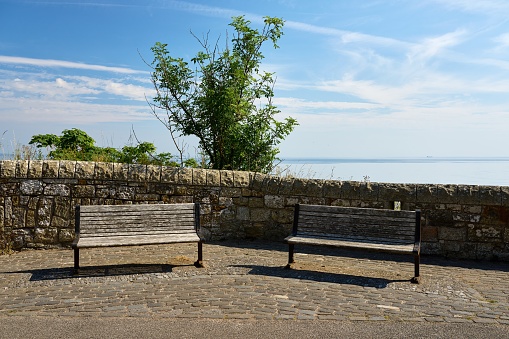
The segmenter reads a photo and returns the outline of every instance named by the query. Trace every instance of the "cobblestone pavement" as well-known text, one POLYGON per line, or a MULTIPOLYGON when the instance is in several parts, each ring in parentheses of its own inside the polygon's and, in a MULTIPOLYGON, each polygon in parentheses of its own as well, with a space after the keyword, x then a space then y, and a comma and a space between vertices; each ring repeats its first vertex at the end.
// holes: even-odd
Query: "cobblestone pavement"
POLYGON ((274 320, 281 319, 308 320, 348 320, 473 323, 509 325, 509 265, 505 263, 451 260, 442 258, 422 257, 420 285, 410 284, 413 271, 413 258, 406 256, 352 252, 332 248, 296 247, 296 263, 293 270, 284 270, 287 259, 287 245, 275 242, 230 242, 204 243, 204 268, 195 268, 192 263, 196 260, 197 244, 90 249, 80 251, 82 269, 79 275, 72 276, 73 254, 71 249, 47 250, 29 250, 9 255, 0 256, 0 316, 16 315, 74 317, 91 316, 274 320))

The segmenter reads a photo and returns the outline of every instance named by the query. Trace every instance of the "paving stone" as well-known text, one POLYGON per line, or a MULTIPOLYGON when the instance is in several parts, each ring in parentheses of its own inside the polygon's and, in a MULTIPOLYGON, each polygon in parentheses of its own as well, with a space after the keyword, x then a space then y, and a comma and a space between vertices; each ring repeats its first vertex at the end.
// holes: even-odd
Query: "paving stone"
POLYGON ((332 249, 326 253, 298 254, 299 266, 289 271, 282 268, 287 259, 287 245, 280 243, 255 241, 204 243, 205 268, 196 268, 192 264, 178 265, 173 263, 192 261, 196 254, 196 247, 192 244, 178 244, 174 246, 150 246, 83 250, 82 262, 87 265, 77 277, 71 274, 72 251, 63 249, 38 251, 29 249, 9 256, 0 256, 0 315, 29 315, 79 317, 95 316, 142 317, 173 317, 223 319, 332 320, 434 322, 508 324, 509 292, 506 287, 509 276, 506 264, 470 261, 452 262, 443 258, 422 258, 423 283, 416 285, 401 279, 400 272, 407 267, 411 273, 411 264, 388 260, 383 254, 375 254, 368 259, 332 249), (381 286, 378 280, 385 281, 381 286))

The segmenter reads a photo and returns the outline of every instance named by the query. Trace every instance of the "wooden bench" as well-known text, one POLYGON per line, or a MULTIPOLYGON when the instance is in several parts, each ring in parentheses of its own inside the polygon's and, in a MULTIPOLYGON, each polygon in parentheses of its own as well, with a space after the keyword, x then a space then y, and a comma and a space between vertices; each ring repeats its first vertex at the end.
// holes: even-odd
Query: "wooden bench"
POLYGON ((386 252, 408 254, 413 255, 414 259, 415 274, 411 281, 419 284, 420 242, 421 229, 420 224, 420 211, 401 211, 366 208, 359 208, 296 204, 294 211, 293 233, 284 240, 289 244, 289 254, 288 269, 294 262, 294 245, 313 245, 330 246, 386 252))
POLYGON ((76 206, 75 217, 75 238, 72 244, 74 251, 74 272, 79 273, 79 250, 85 248, 120 246, 147 245, 198 242, 198 259, 194 265, 202 268, 202 241, 198 234, 200 223, 199 203, 186 203, 184 204, 148 204, 126 205, 104 205, 76 206))

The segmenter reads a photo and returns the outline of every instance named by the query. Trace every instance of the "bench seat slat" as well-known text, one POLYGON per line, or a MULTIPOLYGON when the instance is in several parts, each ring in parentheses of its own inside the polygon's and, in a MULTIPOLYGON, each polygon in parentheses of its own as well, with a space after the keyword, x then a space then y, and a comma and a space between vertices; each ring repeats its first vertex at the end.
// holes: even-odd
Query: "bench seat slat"
POLYGON ((153 235, 120 236, 108 237, 100 237, 80 238, 76 248, 108 247, 117 246, 142 245, 171 244, 172 243, 199 242, 200 238, 196 234, 191 234, 153 235))
POLYGON ((304 237, 294 236, 290 236, 284 239, 289 243, 292 244, 319 245, 326 246, 350 248, 369 249, 374 251, 378 251, 411 254, 414 250, 414 244, 389 244, 381 242, 369 242, 365 241, 361 242, 349 240, 345 240, 326 238, 304 237))
POLYGON ((310 238, 324 238, 338 240, 350 240, 360 242, 378 243, 393 244, 397 245, 400 244, 414 244, 414 240, 402 239, 398 239, 386 237, 365 236, 359 235, 345 235, 339 236, 334 234, 316 233, 305 233, 299 232, 298 236, 305 238, 309 237, 310 238))
POLYGON ((167 230, 163 231, 159 231, 151 229, 147 229, 143 230, 139 229, 141 230, 134 232, 124 231, 120 231, 102 232, 96 233, 92 232, 80 233, 80 239, 86 238, 99 237, 104 237, 127 236, 134 236, 140 234, 152 234, 157 235, 155 234, 165 235, 165 234, 169 235, 184 234, 182 235, 189 234, 196 234, 195 230, 175 231, 167 230))

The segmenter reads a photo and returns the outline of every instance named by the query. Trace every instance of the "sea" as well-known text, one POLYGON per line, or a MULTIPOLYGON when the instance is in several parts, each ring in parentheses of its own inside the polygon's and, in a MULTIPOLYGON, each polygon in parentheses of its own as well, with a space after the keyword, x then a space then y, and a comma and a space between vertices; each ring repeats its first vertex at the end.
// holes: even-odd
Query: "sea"
POLYGON ((442 184, 457 184, 495 186, 509 186, 509 157, 489 157, 484 158, 472 157, 425 157, 421 158, 340 158, 336 159, 328 158, 285 158, 277 165, 276 174, 289 175, 296 177, 351 181, 364 181, 386 183, 442 184))

